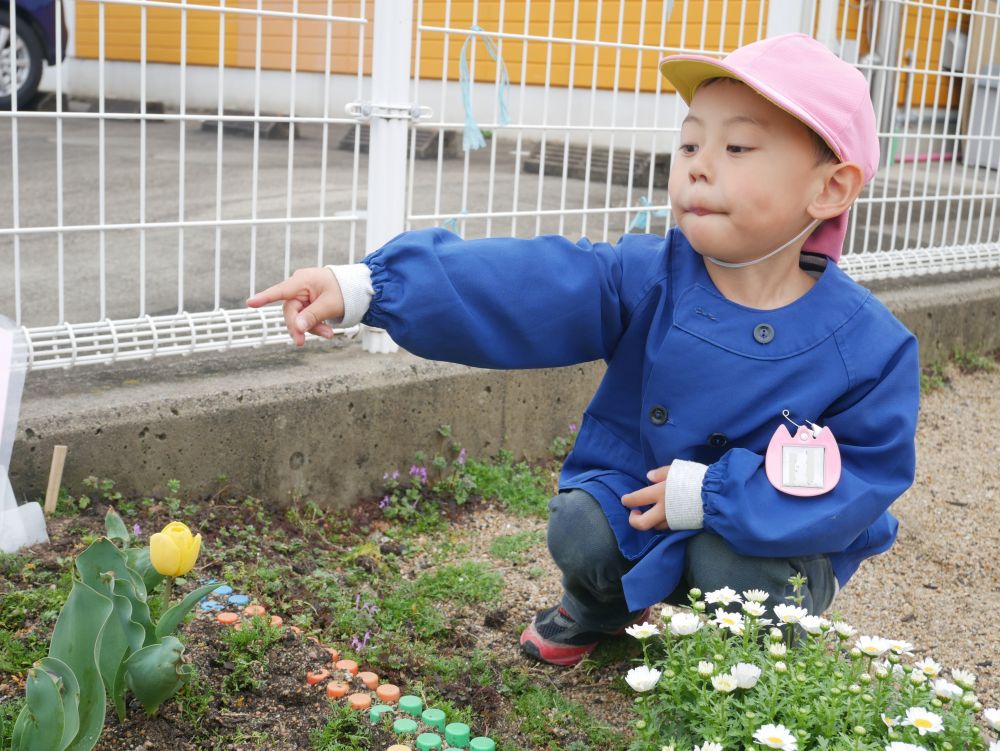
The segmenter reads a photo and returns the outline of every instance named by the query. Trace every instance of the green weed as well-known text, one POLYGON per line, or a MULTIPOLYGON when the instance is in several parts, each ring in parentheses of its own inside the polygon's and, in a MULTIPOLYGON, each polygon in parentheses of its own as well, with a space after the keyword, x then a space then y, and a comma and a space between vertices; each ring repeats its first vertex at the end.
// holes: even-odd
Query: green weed
POLYGON ((19 696, 5 699, 0 697, 0 749, 6 749, 10 747, 13 731, 15 721, 24 703, 24 699, 19 696))
POLYGON ((489 552, 492 557, 503 560, 516 564, 523 564, 526 560, 526 553, 543 542, 546 534, 544 530, 532 530, 512 535, 502 535, 495 538, 491 544, 489 552))
POLYGON ((224 647, 221 653, 223 660, 233 665, 230 672, 223 680, 223 689, 226 693, 235 694, 247 689, 257 689, 263 684, 267 671, 267 654, 272 646, 283 638, 281 628, 272 626, 266 617, 255 617, 244 621, 240 630, 227 629, 222 632, 224 647))
POLYGON ((331 704, 331 715, 324 726, 314 731, 309 737, 312 751, 368 751, 373 747, 372 728, 366 713, 351 710, 346 704, 331 704))

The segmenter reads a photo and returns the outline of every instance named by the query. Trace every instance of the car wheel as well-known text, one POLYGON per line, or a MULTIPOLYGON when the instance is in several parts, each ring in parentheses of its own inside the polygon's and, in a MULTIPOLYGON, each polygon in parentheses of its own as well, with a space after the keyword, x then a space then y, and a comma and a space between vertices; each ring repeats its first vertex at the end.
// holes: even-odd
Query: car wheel
POLYGON ((36 91, 42 74, 44 59, 42 44, 28 22, 19 18, 16 27, 16 41, 11 33, 8 9, 0 10, 0 109, 7 110, 11 108, 12 91, 16 85, 18 107, 23 108, 30 102, 36 91), (16 60, 16 77, 12 75, 11 56, 12 46, 15 50, 16 60))

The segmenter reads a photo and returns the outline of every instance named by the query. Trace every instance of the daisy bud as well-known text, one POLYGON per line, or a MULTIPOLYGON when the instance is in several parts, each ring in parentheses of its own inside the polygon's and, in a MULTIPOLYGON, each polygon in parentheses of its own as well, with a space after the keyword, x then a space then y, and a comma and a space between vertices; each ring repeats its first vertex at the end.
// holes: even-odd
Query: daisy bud
POLYGON ((688 594, 690 598, 696 600, 702 597, 702 591, 698 588, 691 588, 688 594))
POLYGON ((772 642, 779 642, 783 640, 784 636, 780 629, 776 628, 772 628, 769 633, 769 637, 772 642))
POLYGON ((887 670, 883 666, 875 669, 875 674, 879 679, 883 679, 887 678, 889 674, 887 670))
POLYGON ((870 704, 874 702, 874 696, 868 693, 864 693, 861 697, 862 701, 866 703, 870 704))
POLYGON ((901 660, 900 656, 894 653, 890 652, 886 657, 889 662, 893 664, 898 664, 901 660))
POLYGON ((861 687, 856 684, 851 684, 848 688, 849 692, 854 695, 857 695, 861 693, 861 687))
POLYGON ((831 695, 838 696, 842 693, 842 689, 840 687, 834 686, 829 689, 829 692, 831 695))
POLYGON ((714 663, 707 661, 701 661, 698 663, 697 670, 698 674, 703 677, 710 677, 714 672, 714 663))
POLYGON ((646 722, 643 720, 639 720, 635 722, 635 727, 640 730, 644 729, 646 726, 646 722))
POLYGON ((860 683, 867 685, 871 683, 872 679, 871 675, 867 673, 864 673, 859 676, 860 683))
POLYGON ((978 713, 982 711, 983 707, 983 705, 977 700, 973 706, 973 710, 978 713))
POLYGON ((779 673, 783 673, 787 672, 787 666, 785 662, 781 661, 777 661, 774 665, 775 672, 779 673))
POLYGON ((930 701, 931 705, 935 707, 936 708, 941 708, 943 705, 943 703, 939 698, 935 697, 930 701))
POLYGON ((862 736, 866 734, 866 730, 863 726, 859 725, 853 728, 853 732, 857 735, 862 736))
POLYGON ((694 602, 692 606, 693 610, 700 612, 704 612, 706 608, 705 602, 701 600, 694 602))
POLYGON ((966 694, 961 700, 962 705, 968 707, 974 707, 977 702, 976 696, 970 694, 966 694))
POLYGON ((782 643, 773 643, 769 645, 769 653, 772 657, 779 658, 784 657, 787 652, 787 646, 782 643))
POLYGON ((861 650, 854 646, 849 652, 850 657, 853 659, 859 659, 862 655, 861 650))
POLYGON ((910 681, 913 685, 920 685, 926 682, 926 676, 922 672, 915 671, 911 672, 909 677, 910 681))

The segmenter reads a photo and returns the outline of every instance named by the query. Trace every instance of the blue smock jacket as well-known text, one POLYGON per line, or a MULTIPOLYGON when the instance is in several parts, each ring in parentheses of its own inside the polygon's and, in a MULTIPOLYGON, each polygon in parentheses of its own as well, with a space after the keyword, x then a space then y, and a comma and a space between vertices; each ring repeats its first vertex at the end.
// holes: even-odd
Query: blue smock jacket
POLYGON ((686 540, 701 530, 638 531, 631 527, 620 497, 647 485, 646 471, 683 459, 708 465, 702 484, 703 528, 723 537, 738 554, 775 558, 828 553, 840 585, 847 581, 863 559, 890 548, 899 525, 886 509, 913 482, 919 379, 916 338, 874 297, 830 261, 810 291, 789 305, 773 310, 751 309, 727 300, 714 286, 701 258, 676 227, 667 236, 625 235, 616 246, 550 235, 529 239, 500 238, 464 241, 441 228, 404 233, 366 258, 374 293, 364 323, 386 329, 397 343, 418 356, 489 368, 541 368, 604 359, 608 370, 583 417, 576 443, 561 471, 560 488, 582 488, 600 501, 625 558, 637 562, 622 581, 628 604, 633 611, 663 599, 677 586, 683 570, 686 540), (779 492, 767 479, 762 459, 786 408, 799 423, 805 418, 830 428, 838 442, 843 466, 839 484, 826 494, 806 499, 779 492), (754 336, 762 323, 770 327, 769 335, 754 336))

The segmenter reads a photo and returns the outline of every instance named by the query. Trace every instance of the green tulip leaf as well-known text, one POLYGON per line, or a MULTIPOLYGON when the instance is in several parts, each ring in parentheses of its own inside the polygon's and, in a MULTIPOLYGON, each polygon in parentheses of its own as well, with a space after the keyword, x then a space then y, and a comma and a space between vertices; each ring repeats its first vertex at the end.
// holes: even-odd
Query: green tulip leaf
POLYGON ((36 667, 28 670, 26 681, 26 703, 16 721, 14 731, 14 751, 51 751, 63 749, 62 742, 64 726, 64 708, 60 693, 61 678, 52 675, 43 669, 36 667))
POLYGON ((176 637, 167 636, 159 643, 148 646, 130 656, 125 664, 126 680, 128 686, 149 714, 154 714, 161 704, 168 699, 182 686, 186 679, 186 670, 182 660, 184 647, 176 637))
POLYGON ((115 595, 126 597, 130 600, 132 610, 130 618, 133 623, 139 626, 141 632, 131 627, 128 631, 130 649, 134 652, 156 641, 155 636, 155 628, 152 622, 148 602, 133 597, 134 589, 131 582, 116 579, 113 589, 115 595))
POLYGON ((54 628, 49 655, 65 664, 76 676, 80 693, 79 706, 79 731, 67 747, 67 751, 90 751, 96 743, 104 726, 106 703, 105 691, 99 668, 97 655, 103 629, 114 608, 112 600, 81 581, 75 580, 72 589, 54 628))
POLYGON ((130 583, 117 579, 112 585, 114 609, 102 633, 99 651, 99 663, 102 679, 120 720, 124 722, 125 714, 124 693, 125 687, 122 665, 129 653, 141 649, 145 638, 145 631, 142 625, 132 620, 133 608, 133 601, 129 596, 118 593, 133 591, 130 583))
POLYGON ((168 635, 173 633, 185 616, 195 604, 212 591, 220 586, 221 582, 214 582, 194 590, 186 596, 183 600, 166 611, 162 616, 156 626, 156 635, 158 639, 162 639, 168 635))
POLYGON ((61 679, 60 692, 63 706, 64 724, 62 738, 58 749, 65 749, 79 732, 80 719, 79 714, 80 697, 81 693, 79 683, 71 668, 65 663, 58 659, 51 657, 44 657, 37 664, 48 673, 61 679))
POLYGON ((142 579, 145 587, 146 593, 152 592, 166 577, 158 573, 152 565, 148 546, 143 547, 129 548, 125 551, 127 558, 129 568, 135 571, 142 579))
POLYGON ((109 507, 105 517, 105 525, 108 538, 122 542, 122 546, 127 546, 130 540, 130 536, 126 526, 120 515, 114 509, 109 507))
POLYGON ((125 554, 107 538, 103 538, 91 544, 76 560, 76 567, 84 583, 93 589, 105 595, 110 599, 112 595, 112 580, 105 576, 109 571, 117 579, 130 580, 125 554))

